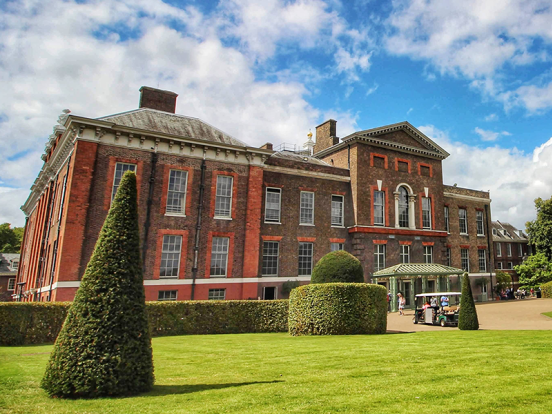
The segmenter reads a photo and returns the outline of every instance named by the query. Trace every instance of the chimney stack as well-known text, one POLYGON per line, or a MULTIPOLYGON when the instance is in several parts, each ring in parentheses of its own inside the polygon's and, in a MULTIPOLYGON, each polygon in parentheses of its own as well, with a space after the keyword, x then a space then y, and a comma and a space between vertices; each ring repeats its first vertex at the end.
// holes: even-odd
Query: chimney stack
POLYGON ((339 143, 339 139, 336 135, 336 126, 337 120, 330 119, 316 127, 316 143, 314 147, 314 154, 339 143))
POLYGON ((175 113, 176 105, 176 101, 178 94, 170 91, 162 90, 145 86, 140 87, 140 97, 139 108, 148 108, 171 113, 175 113))

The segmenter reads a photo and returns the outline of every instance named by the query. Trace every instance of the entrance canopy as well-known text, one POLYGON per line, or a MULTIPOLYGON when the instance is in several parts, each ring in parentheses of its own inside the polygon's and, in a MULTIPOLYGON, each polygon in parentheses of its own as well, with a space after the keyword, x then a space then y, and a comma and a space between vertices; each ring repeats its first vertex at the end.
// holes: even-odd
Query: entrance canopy
POLYGON ((461 275, 465 272, 460 269, 434 263, 408 263, 406 264, 398 264, 378 271, 373 273, 372 278, 393 277, 401 277, 426 276, 440 276, 461 275))

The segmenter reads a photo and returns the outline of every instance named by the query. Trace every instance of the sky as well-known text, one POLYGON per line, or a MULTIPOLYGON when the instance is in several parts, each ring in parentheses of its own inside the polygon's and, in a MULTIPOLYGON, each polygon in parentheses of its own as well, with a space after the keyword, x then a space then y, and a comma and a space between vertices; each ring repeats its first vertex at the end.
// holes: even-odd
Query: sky
POLYGON ((256 147, 266 142, 304 144, 308 131, 329 118, 337 119, 337 133, 341 138, 353 132, 408 120, 451 154, 443 163, 444 183, 491 192, 493 218, 525 229, 525 222, 535 218, 534 199, 552 197, 552 5, 551 0, 408 0, 386 1, 364 0, 311 0, 293 1, 271 0, 171 1, 149 0, 58 1, 50 0, 0 0, 0 222, 24 225, 24 215, 20 210, 42 165, 40 157, 57 118, 66 107, 74 114, 94 118, 137 108, 141 85, 157 87, 178 93, 177 113, 197 117, 256 147))

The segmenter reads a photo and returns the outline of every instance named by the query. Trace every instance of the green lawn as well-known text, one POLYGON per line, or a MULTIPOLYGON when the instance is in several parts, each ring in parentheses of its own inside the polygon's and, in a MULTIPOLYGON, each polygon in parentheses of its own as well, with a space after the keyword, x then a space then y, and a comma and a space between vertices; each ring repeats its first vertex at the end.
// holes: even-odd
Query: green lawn
POLYGON ((404 413, 503 412, 552 413, 552 333, 544 331, 439 331, 373 336, 305 337, 293 338, 285 334, 257 334, 167 337, 153 339, 156 385, 152 392, 137 397, 94 400, 50 400, 38 386, 52 346, 0 347, 0 412, 21 413, 207 413, 230 412, 272 413, 293 412, 326 413, 343 412, 404 413))
POLYGON ((541 313, 544 315, 552 318, 552 312, 547 312, 545 313, 541 313))

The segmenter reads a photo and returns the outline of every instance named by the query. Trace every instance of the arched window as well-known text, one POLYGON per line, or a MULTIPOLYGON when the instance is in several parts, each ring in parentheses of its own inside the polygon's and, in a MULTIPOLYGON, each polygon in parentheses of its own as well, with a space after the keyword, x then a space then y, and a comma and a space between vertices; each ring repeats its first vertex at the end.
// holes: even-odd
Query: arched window
POLYGON ((400 187, 399 190, 399 227, 403 227, 408 228, 409 226, 409 207, 408 192, 405 187, 400 187))

